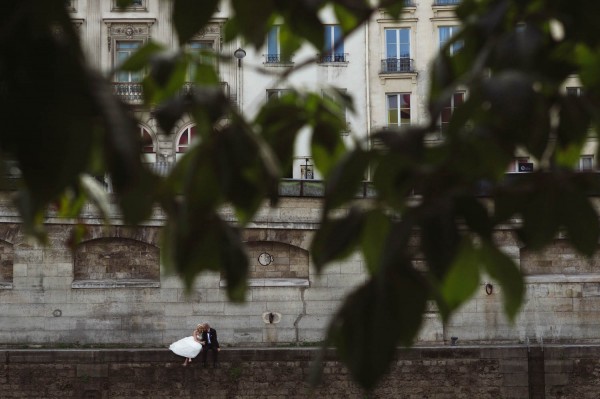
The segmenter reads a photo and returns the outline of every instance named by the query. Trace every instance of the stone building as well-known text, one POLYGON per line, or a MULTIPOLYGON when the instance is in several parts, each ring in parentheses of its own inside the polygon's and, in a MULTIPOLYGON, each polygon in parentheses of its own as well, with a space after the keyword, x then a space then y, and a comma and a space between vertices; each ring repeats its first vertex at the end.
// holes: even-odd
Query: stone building
MULTIPOLYGON (((251 268, 247 301, 243 304, 228 303, 223 281, 218 273, 203 273, 194 283, 192 293, 186 296, 182 282, 175 276, 166 275, 160 263, 160 233, 165 217, 159 210, 142 226, 134 229, 120 225, 116 212, 113 227, 106 228, 91 206, 82 215, 88 226, 84 239, 73 253, 65 243, 74 224, 48 214, 49 245, 44 247, 27 239, 8 195, 0 197, 0 344, 112 344, 164 346, 190 332, 198 322, 208 321, 217 328, 224 345, 312 343, 322 340, 327 324, 343 297, 366 278, 365 264, 357 255, 329 266, 318 276, 311 264, 309 244, 320 219, 322 187, 312 166, 307 138, 300 135, 293 169, 281 185, 281 200, 277 208, 265 205, 243 233, 251 268)), ((230 55, 232 62, 220 62, 218 67, 223 89, 245 114, 252 116, 270 96, 276 96, 289 87, 314 89, 330 86, 347 91, 355 100, 356 113, 347 112, 348 128, 344 140, 368 142, 371 131, 387 126, 422 123, 428 120, 424 101, 428 85, 428 65, 440 45, 452 34, 457 25, 453 12, 456 0, 427 0, 409 2, 399 22, 381 12, 366 26, 349 37, 329 56, 324 56, 283 83, 261 72, 277 71, 315 55, 314 49, 304 48, 291 59, 283 59, 277 51, 277 26, 262 50, 243 48, 246 56, 239 61, 233 55, 243 44, 224 42, 222 28, 229 14, 223 5, 208 26, 191 41, 192 48, 212 49, 224 58, 230 55)), ((523 343, 529 340, 584 342, 599 341, 600 275, 595 270, 600 258, 583 259, 559 238, 545 254, 534 254, 521 246, 509 224, 495 232, 501 248, 517 261, 526 276, 527 292, 525 305, 514 326, 508 323, 501 311, 501 289, 492 281, 483 281, 475 297, 444 326, 434 308, 427 312, 418 342, 447 344, 453 336, 462 341, 523 343)), ((150 38, 174 48, 178 47, 170 19, 169 1, 137 0, 126 10, 117 9, 115 0, 70 0, 73 22, 78 28, 89 62, 107 72, 150 38)), ((169 135, 161 133, 149 110, 142 108, 140 77, 132 72, 112 75, 115 93, 133 106, 140 121, 140 134, 150 139, 144 151, 145 160, 160 169, 174 163, 194 138, 193 121, 183 118, 169 135)), ((326 12, 322 14, 326 35, 336 41, 339 35, 333 15, 326 12)), ((449 113, 468 93, 458 92, 449 106, 449 113)), ((582 168, 595 164, 592 156, 583 154, 582 168)), ((440 133, 431 137, 432 142, 442 138, 445 120, 440 120, 440 133)), ((370 192, 366 183, 362 193, 367 201, 370 192)), ((569 90, 576 90, 577 80, 568 83, 569 90)), ((234 221, 234 215, 224 209, 227 219, 234 221)), ((514 164, 526 159, 519 155, 514 164)), ((593 154, 592 144, 585 154, 593 154)))

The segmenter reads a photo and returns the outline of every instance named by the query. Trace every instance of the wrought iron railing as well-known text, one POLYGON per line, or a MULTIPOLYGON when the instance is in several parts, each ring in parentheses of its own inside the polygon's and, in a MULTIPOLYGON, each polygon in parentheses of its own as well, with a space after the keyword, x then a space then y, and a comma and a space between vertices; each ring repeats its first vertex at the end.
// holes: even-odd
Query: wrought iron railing
MULTIPOLYGON (((219 82, 219 84, 226 98, 230 98, 230 87, 228 82, 219 82)), ((186 94, 192 91, 195 86, 196 88, 196 84, 192 82, 185 82, 182 90, 184 94, 186 94)))
POLYGON ((348 62, 348 54, 346 53, 337 53, 335 54, 320 54, 319 57, 319 62, 322 63, 341 63, 348 62))
MULTIPOLYGON (((124 102, 132 104, 141 104, 143 101, 143 88, 142 83, 122 82, 113 82, 113 93, 122 99, 124 102)), ((230 87, 228 82, 220 82, 219 84, 227 98, 230 98, 230 87)), ((184 84, 182 91, 184 93, 189 93, 194 86, 194 83, 189 82, 184 84)))
POLYGON ((460 0, 435 0, 434 5, 455 5, 460 3, 462 1, 460 0))
POLYGON ((141 103, 143 100, 143 90, 142 83, 136 82, 137 83, 129 82, 113 82, 113 93, 119 97, 124 101, 128 103, 141 103))
POLYGON ((403 57, 401 58, 386 58, 381 61, 381 73, 403 73, 414 72, 413 59, 403 57))
POLYGON ((291 57, 289 56, 284 56, 281 54, 266 54, 264 55, 265 59, 265 63, 268 64, 291 64, 292 62, 291 57))

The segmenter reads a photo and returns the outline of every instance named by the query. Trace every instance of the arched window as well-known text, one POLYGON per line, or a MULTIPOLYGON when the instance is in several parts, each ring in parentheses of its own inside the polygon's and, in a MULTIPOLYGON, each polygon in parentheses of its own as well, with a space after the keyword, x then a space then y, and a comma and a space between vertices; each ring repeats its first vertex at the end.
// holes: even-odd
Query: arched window
POLYGON ((183 130, 177 137, 176 148, 176 154, 182 154, 187 151, 193 141, 196 137, 196 129, 195 125, 190 125, 183 130))
POLYGON ((142 154, 142 162, 156 162, 156 148, 155 143, 148 129, 144 128, 143 126, 139 126, 140 131, 140 135, 142 142, 142 146, 141 150, 142 154))

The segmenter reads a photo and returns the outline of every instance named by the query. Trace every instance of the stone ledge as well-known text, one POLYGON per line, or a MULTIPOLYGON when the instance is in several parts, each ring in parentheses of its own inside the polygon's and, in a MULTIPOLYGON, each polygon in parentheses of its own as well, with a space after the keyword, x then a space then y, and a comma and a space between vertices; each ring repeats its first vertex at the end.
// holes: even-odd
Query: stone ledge
POLYGON ((527 284, 554 283, 591 283, 600 282, 600 274, 594 274, 575 274, 571 275, 563 274, 555 274, 533 275, 528 275, 524 276, 525 282, 527 284))
MULTIPOLYGON (((255 278, 249 279, 247 283, 248 287, 309 287, 310 283, 308 279, 296 278, 255 278)), ((226 287, 227 285, 225 280, 221 280, 219 284, 220 287, 226 287)))
POLYGON ((124 288, 160 288, 160 282, 149 280, 126 279, 122 280, 76 280, 71 284, 71 288, 80 289, 101 289, 124 288))

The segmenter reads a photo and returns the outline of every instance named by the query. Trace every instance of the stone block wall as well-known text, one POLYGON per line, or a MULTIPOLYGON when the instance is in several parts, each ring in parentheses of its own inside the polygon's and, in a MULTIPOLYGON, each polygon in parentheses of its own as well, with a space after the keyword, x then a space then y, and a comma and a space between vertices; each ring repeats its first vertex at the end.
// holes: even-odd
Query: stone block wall
POLYGON ((468 347, 440 347, 436 348, 416 348, 399 350, 389 372, 372 392, 365 392, 353 382, 346 368, 337 359, 333 351, 326 352, 322 365, 322 377, 319 384, 311 391, 309 381, 314 370, 313 365, 319 354, 319 349, 230 349, 221 351, 219 369, 203 368, 197 360, 185 368, 181 366, 182 359, 167 350, 12 350, 0 352, 0 397, 7 399, 26 398, 148 398, 270 398, 408 398, 413 399, 476 398, 480 399, 517 398, 528 398, 527 348, 521 347, 468 347))

